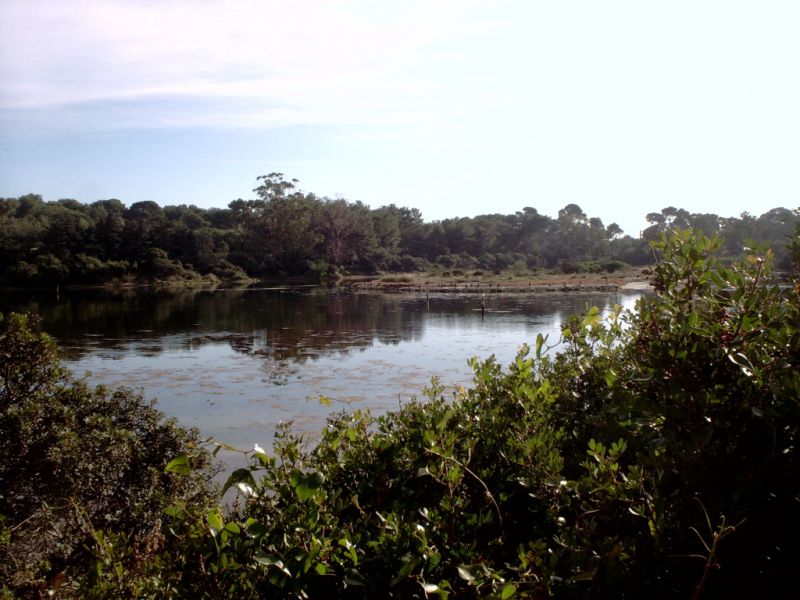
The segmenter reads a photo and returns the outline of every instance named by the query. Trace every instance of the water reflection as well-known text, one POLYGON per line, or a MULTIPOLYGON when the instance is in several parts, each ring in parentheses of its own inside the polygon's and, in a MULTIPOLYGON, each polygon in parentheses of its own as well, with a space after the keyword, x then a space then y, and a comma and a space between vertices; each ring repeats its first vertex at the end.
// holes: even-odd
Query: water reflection
POLYGON ((161 410, 226 442, 250 447, 255 442, 267 445, 278 420, 293 420, 298 429, 314 433, 323 426, 326 415, 345 404, 380 411, 389 410, 421 390, 435 374, 448 386, 470 383, 470 373, 466 361, 471 356, 486 357, 494 353, 503 363, 511 360, 520 344, 533 341, 539 332, 557 339, 560 324, 566 317, 596 305, 608 311, 617 303, 632 307, 638 294, 561 295, 494 295, 487 298, 485 317, 481 315, 479 298, 472 296, 379 295, 299 289, 273 290, 183 291, 176 293, 91 291, 0 295, 0 310, 29 310, 42 315, 45 329, 58 340, 68 365, 78 374, 89 371, 88 381, 142 388, 147 396, 158 397, 161 410), (323 395, 332 398, 332 408, 313 399, 323 395))
POLYGON ((301 361, 314 356, 370 345, 375 341, 389 344, 421 337, 424 324, 413 305, 403 298, 293 290, 231 290, 227 291, 183 291, 175 293, 90 291, 62 293, 59 299, 39 293, 27 299, 16 293, 3 299, 3 310, 29 310, 42 316, 47 330, 59 340, 69 360, 78 360, 100 348, 122 348, 145 355, 183 348, 195 349, 205 344, 227 343, 237 352, 301 361))

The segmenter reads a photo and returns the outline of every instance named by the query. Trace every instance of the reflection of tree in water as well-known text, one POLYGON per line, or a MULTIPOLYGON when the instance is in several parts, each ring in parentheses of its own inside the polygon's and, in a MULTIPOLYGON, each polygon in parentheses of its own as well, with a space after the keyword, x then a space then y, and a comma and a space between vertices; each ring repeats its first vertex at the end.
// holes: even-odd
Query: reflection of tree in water
MULTIPOLYGON (((66 290, 57 294, 52 290, 3 295, 0 310, 29 311, 42 316, 44 329, 58 340, 62 353, 68 359, 78 359, 97 348, 121 349, 129 346, 132 340, 161 340, 164 335, 191 330, 192 326, 191 318, 184 309, 192 305, 197 291, 183 290, 166 293, 146 290, 66 290)), ((142 346, 142 354, 150 354, 162 351, 159 344, 142 346)))
POLYGON ((420 308, 391 297, 356 295, 344 293, 313 293, 301 295, 286 293, 272 298, 261 321, 264 326, 246 335, 231 336, 230 345, 237 352, 301 364, 307 361, 333 354, 347 355, 350 351, 372 346, 376 340, 389 343, 422 338, 424 324, 418 313, 420 308))
MULTIPOLYGON (((481 319, 475 297, 365 294, 304 289, 284 290, 240 290, 218 291, 181 290, 174 293, 136 290, 113 291, 99 290, 63 291, 58 296, 52 291, 0 296, 0 310, 32 311, 42 315, 44 329, 57 339, 67 360, 76 360, 99 350, 109 350, 112 356, 131 352, 143 356, 154 356, 165 351, 191 351, 208 344, 227 344, 237 353, 266 358, 265 363, 275 363, 276 373, 287 374, 293 365, 333 354, 365 349, 375 344, 393 344, 422 338, 426 325, 453 328, 473 325, 481 319)), ((608 296, 555 296, 543 298, 498 295, 487 299, 487 321, 491 321, 493 313, 513 312, 530 317, 561 311, 564 315, 578 313, 593 305, 608 305, 608 296)))
POLYGON ((184 290, 180 292, 72 290, 56 295, 52 292, 42 292, 35 296, 3 297, 0 310, 34 311, 42 316, 44 328, 58 340, 67 359, 76 360, 97 349, 131 349, 144 355, 175 349, 191 350, 206 344, 228 343, 236 352, 298 362, 352 349, 369 347, 376 340, 387 343, 421 338, 424 326, 419 303, 407 303, 396 297, 355 295, 344 292, 324 292, 304 290, 252 290, 200 291, 184 290))

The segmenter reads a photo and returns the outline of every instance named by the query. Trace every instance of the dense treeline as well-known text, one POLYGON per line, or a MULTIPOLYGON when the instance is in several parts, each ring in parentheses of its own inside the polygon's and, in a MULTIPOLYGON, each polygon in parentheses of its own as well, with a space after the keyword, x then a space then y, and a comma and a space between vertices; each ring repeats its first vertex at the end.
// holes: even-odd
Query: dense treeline
POLYGON ((423 402, 414 402, 377 419, 362 411, 333 415, 314 449, 282 427, 270 453, 258 446, 244 452, 247 466, 232 472, 225 486, 240 493, 234 507, 210 503, 203 479, 209 468, 195 438, 169 424, 164 426, 148 405, 126 391, 91 390, 62 373, 49 338, 33 332, 24 316, 0 317, 0 591, 3 597, 116 598, 532 598, 670 598, 795 597, 800 541, 800 225, 791 240, 792 286, 775 284, 769 251, 726 266, 716 258, 721 244, 685 230, 655 243, 654 294, 642 297, 635 312, 617 312, 604 321, 597 308, 569 320, 562 329, 563 351, 552 357, 542 335, 504 370, 494 359, 473 360, 474 384, 446 399, 435 381, 423 402))
MULTIPOLYGON (((424 223, 420 210, 387 205, 373 210, 360 202, 323 198, 297 190, 296 180, 288 181, 279 173, 258 177, 257 199, 232 201, 226 209, 202 209, 187 205, 161 207, 153 201, 137 202, 128 207, 115 198, 84 204, 71 199, 45 203, 37 194, 0 200, 0 282, 9 285, 40 285, 62 283, 153 282, 194 283, 301 275, 324 279, 342 272, 374 273, 380 271, 407 272, 430 269, 434 265, 447 270, 483 269, 492 272, 545 268, 571 272, 579 270, 613 270, 625 264, 642 265, 653 261, 647 243, 668 229, 691 226, 709 235, 721 235, 728 256, 739 256, 749 240, 769 243, 780 253, 798 215, 781 207, 757 217, 724 218, 711 214, 698 214, 671 207, 646 216, 651 225, 638 237, 626 236, 614 222, 606 226, 599 217, 589 218, 577 204, 568 204, 553 219, 528 206, 512 215, 491 214, 424 223)), ((779 256, 779 267, 785 260, 785 253, 779 256)))

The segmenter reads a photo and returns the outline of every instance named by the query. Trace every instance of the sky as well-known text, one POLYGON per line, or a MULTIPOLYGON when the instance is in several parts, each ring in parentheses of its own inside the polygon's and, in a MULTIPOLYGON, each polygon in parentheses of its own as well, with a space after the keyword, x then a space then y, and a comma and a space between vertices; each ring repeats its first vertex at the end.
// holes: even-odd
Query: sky
POLYGON ((37 192, 47 200, 72 197, 86 203, 105 198, 222 208, 237 198, 250 199, 258 175, 281 171, 304 191, 380 206, 391 203, 420 209, 426 220, 491 213, 512 213, 529 206, 552 217, 571 203, 636 237, 646 225, 644 215, 671 206, 728 216, 800 206, 800 4, 797 0, 721 1, 571 0, 279 0, 3 0, 0 4, 0 198, 37 192))

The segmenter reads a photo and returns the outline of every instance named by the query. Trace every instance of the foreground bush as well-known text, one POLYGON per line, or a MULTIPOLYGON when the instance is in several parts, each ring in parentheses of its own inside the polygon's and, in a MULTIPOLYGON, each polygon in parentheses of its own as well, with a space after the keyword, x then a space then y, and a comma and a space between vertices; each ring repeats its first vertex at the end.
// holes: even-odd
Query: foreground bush
POLYGON ((208 493, 206 454, 192 450, 197 434, 182 429, 129 389, 89 388, 69 375, 60 365, 53 340, 34 330, 36 321, 25 315, 0 315, 0 582, 2 594, 12 597, 43 597, 47 589, 59 597, 85 597, 90 589, 95 594, 135 595, 140 584, 135 576, 143 574, 164 546, 164 506, 179 500, 197 507, 208 493), (188 452, 197 468, 189 478, 164 473, 170 456, 188 452))
MULTIPOLYGON (((800 550, 800 468, 796 446, 800 414, 800 318, 797 292, 772 285, 768 255, 725 268, 712 257, 717 244, 686 232, 655 246, 663 258, 655 273, 656 296, 641 299, 637 312, 602 318, 597 309, 571 321, 563 331, 564 348, 554 359, 547 356, 547 340, 540 338, 504 371, 494 360, 474 361, 475 383, 446 401, 436 385, 427 392, 428 400, 376 419, 360 411, 331 418, 319 444, 310 451, 286 430, 280 431, 271 457, 258 447, 247 453, 251 467, 233 472, 227 484, 239 488, 242 505, 231 514, 217 509, 202 514, 180 505, 171 506, 175 563, 166 576, 183 597, 457 597, 607 598, 618 597, 782 597, 796 587, 800 550)), ((178 456, 169 469, 188 472, 185 458, 178 456)))

